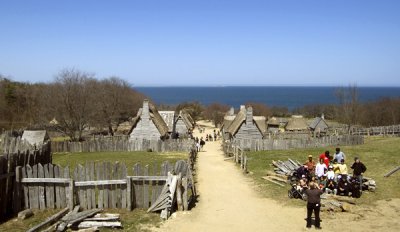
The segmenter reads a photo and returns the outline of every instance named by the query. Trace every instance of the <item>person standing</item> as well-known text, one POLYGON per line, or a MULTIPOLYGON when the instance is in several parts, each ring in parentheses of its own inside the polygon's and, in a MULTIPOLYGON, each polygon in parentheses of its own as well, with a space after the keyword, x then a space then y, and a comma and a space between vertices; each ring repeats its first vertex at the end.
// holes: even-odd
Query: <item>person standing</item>
POLYGON ((311 228, 311 217, 314 210, 315 220, 315 228, 317 229, 321 229, 320 222, 320 203, 321 199, 320 197, 323 193, 321 189, 318 188, 316 183, 314 182, 310 182, 309 187, 310 188, 305 190, 305 194, 307 195, 307 222, 306 226, 307 228, 311 228))
POLYGON ((334 156, 334 159, 336 159, 338 163, 342 163, 340 162, 345 159, 345 154, 341 151, 339 147, 337 149, 336 147, 336 152, 334 156))
POLYGON ((360 191, 362 191, 363 179, 363 172, 364 174, 367 169, 366 166, 362 163, 358 157, 355 157, 355 162, 352 164, 351 169, 353 169, 353 177, 358 179, 357 180, 359 181, 360 185, 360 191))
POLYGON ((312 155, 309 155, 308 158, 308 160, 303 164, 306 165, 308 170, 310 174, 314 175, 315 171, 315 165, 316 165, 314 161, 313 162, 313 158, 312 155))
POLYGON ((315 171, 315 175, 317 178, 321 178, 321 176, 325 174, 325 169, 326 171, 327 167, 325 164, 323 159, 320 159, 320 161, 316 166, 315 171))

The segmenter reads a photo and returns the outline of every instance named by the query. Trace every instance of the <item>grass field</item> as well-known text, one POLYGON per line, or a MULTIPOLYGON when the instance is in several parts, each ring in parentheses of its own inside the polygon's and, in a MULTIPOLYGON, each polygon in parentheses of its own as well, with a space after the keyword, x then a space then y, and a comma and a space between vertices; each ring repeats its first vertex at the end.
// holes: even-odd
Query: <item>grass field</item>
POLYGON ((187 153, 181 152, 157 153, 159 152, 94 152, 92 153, 57 153, 53 154, 53 163, 58 164, 62 166, 69 166, 72 171, 76 165, 80 164, 84 165, 87 161, 104 162, 124 162, 127 166, 129 175, 133 174, 132 172, 132 168, 134 164, 139 163, 143 165, 152 165, 156 163, 159 167, 163 161, 169 161, 171 164, 176 162, 178 160, 187 159, 188 155, 187 153))
MULTIPOLYGON (((347 158, 346 163, 351 173, 350 166, 357 155, 366 166, 367 170, 364 176, 372 178, 377 182, 377 189, 375 193, 369 192, 365 192, 357 201, 362 204, 369 204, 381 199, 400 198, 400 172, 394 174, 387 179, 382 176, 400 164, 400 138, 396 137, 392 138, 388 137, 371 137, 365 139, 365 144, 356 146, 345 146, 341 147, 347 158)), ((333 154, 335 147, 328 147, 326 148, 303 149, 287 150, 271 151, 249 152, 248 170, 253 174, 251 176, 264 196, 275 199, 285 204, 304 206, 304 202, 293 200, 289 200, 287 196, 289 186, 281 187, 260 178, 266 175, 266 171, 273 171, 272 160, 286 160, 289 158, 296 160, 302 163, 306 160, 308 155, 313 155, 314 160, 327 149, 333 154)))
MULTIPOLYGON (((139 163, 143 165, 152 164, 156 163, 160 166, 163 161, 168 161, 172 164, 181 159, 187 159, 188 154, 183 152, 171 153, 143 152, 99 152, 97 153, 59 153, 53 154, 53 163, 63 166, 70 166, 72 171, 77 164, 84 164, 88 161, 95 161, 124 162, 128 168, 128 174, 132 174, 132 167, 135 163, 139 163)), ((113 209, 108 209, 104 212, 113 213, 118 213, 121 215, 121 219, 124 229, 119 231, 150 231, 145 228, 157 226, 162 222, 158 214, 152 213, 148 213, 145 211, 136 209, 132 211, 113 209)), ((43 221, 48 217, 56 213, 58 210, 44 210, 40 211, 36 210, 34 216, 28 219, 21 221, 14 219, 9 220, 0 225, 0 231, 24 231, 43 221)), ((116 231, 112 230, 102 229, 101 231, 116 231)))

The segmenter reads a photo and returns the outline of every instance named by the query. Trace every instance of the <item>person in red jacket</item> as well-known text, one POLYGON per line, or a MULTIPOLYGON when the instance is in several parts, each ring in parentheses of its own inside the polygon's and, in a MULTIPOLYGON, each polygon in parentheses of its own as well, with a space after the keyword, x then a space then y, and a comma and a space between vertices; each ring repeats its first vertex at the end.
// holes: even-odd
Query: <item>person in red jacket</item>
POLYGON ((328 150, 324 152, 325 153, 320 154, 320 159, 323 159, 324 162, 327 167, 329 167, 330 161, 330 153, 328 150))

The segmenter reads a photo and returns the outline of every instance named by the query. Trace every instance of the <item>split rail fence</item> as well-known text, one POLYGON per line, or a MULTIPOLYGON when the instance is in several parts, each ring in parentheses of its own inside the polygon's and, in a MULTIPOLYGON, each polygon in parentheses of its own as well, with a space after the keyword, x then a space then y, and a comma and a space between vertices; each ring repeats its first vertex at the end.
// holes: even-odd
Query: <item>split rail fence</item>
POLYGON ((356 135, 364 135, 368 136, 379 135, 383 136, 398 135, 400 134, 400 125, 392 125, 388 126, 373 127, 367 128, 352 128, 350 132, 351 134, 356 135))

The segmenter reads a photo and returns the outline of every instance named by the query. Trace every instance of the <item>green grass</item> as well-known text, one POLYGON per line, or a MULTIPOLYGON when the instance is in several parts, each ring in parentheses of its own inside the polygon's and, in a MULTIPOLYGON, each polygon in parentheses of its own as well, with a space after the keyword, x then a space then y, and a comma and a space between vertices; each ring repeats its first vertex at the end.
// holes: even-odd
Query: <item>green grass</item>
MULTIPOLYGON (((365 139, 365 144, 356 146, 342 146, 341 149, 346 155, 349 172, 351 172, 350 166, 353 162, 354 157, 358 156, 367 168, 365 176, 372 178, 377 182, 377 189, 375 193, 369 192, 365 192, 357 202, 364 204, 371 204, 378 200, 394 198, 400 198, 400 185, 399 183, 400 173, 396 173, 387 179, 382 176, 399 165, 400 138, 380 137, 371 137, 365 139)), ((260 178, 265 175, 267 171, 273 171, 272 160, 280 160, 284 161, 290 158, 298 161, 302 163, 306 160, 308 155, 313 155, 314 159, 327 149, 333 154, 335 147, 327 147, 325 148, 302 149, 288 150, 267 151, 253 152, 248 152, 249 161, 248 162, 248 169, 252 174, 251 176, 264 196, 275 199, 285 204, 303 206, 303 202, 294 200, 288 201, 287 192, 290 186, 281 187, 260 178)))
POLYGON ((53 154, 53 163, 58 164, 62 166, 69 166, 71 171, 79 164, 84 165, 87 161, 104 162, 122 162, 126 164, 128 170, 128 174, 132 174, 132 168, 134 164, 139 163, 143 165, 150 165, 157 164, 158 166, 165 161, 169 161, 171 164, 177 162, 175 161, 188 158, 188 154, 184 152, 171 152, 167 153, 149 152, 96 152, 90 153, 85 152, 81 153, 57 153, 53 154))

